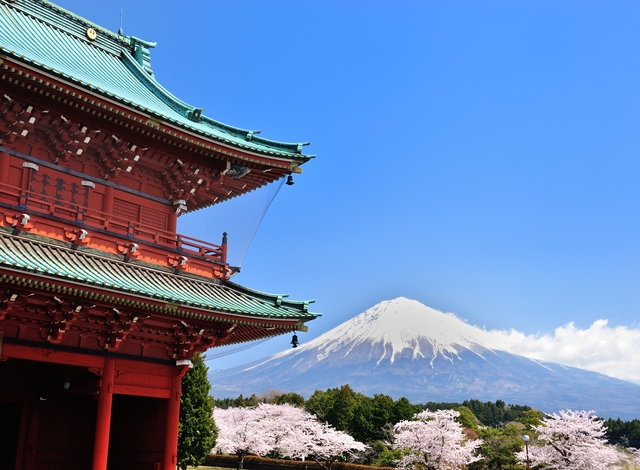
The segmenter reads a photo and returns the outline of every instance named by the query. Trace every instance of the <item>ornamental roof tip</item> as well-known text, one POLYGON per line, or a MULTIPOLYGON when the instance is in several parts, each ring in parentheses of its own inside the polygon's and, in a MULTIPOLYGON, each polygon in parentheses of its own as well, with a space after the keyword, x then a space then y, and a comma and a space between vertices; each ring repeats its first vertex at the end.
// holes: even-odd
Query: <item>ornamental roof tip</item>
POLYGON ((98 92, 131 108, 144 111, 158 119, 213 140, 258 153, 290 159, 303 164, 312 157, 303 154, 302 148, 309 143, 290 143, 276 141, 257 136, 258 132, 244 129, 225 124, 203 115, 204 109, 184 102, 167 90, 156 80, 151 67, 150 49, 156 47, 156 43, 144 40, 131 35, 125 36, 102 27, 46 0, 15 0, 0 2, 0 50, 18 60, 57 76, 79 87, 98 92))

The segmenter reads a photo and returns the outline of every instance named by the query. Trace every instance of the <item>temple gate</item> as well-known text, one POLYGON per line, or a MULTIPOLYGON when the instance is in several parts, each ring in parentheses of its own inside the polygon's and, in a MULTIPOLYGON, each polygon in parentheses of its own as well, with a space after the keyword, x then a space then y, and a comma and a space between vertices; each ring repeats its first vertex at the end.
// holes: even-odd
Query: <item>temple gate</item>
POLYGON ((176 469, 180 379, 188 370, 194 353, 218 346, 244 342, 305 329, 304 323, 319 316, 308 311, 309 304, 241 287, 229 279, 239 270, 227 262, 227 234, 214 243, 176 234, 179 215, 223 202, 300 171, 299 166, 312 158, 302 152, 303 144, 285 144, 261 138, 256 133, 223 124, 204 116, 203 110, 178 100, 155 80, 150 63, 151 42, 109 31, 44 0, 0 0, 0 417, 0 470, 176 469))

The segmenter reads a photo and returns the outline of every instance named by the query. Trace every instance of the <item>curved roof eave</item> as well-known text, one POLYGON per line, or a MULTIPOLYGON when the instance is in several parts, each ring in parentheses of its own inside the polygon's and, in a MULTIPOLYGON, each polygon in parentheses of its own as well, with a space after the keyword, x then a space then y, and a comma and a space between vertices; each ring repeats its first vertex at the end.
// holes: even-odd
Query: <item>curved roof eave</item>
POLYGON ((121 36, 84 19, 58 6, 43 0, 0 5, 0 51, 18 60, 54 75, 66 82, 114 100, 137 112, 144 112, 165 123, 170 124, 209 140, 268 157, 289 159, 300 164, 314 157, 302 153, 302 148, 309 143, 287 143, 266 139, 258 136, 259 131, 250 131, 225 124, 203 115, 202 110, 186 103, 176 97, 154 79, 147 59, 140 59, 141 54, 148 59, 148 49, 155 45, 130 36, 121 36), (86 27, 94 28, 98 35, 95 41, 83 35, 86 27), (59 50, 65 50, 65 55, 59 54, 59 50))
POLYGON ((285 321, 304 322, 312 320, 321 314, 309 312, 308 305, 311 301, 283 301, 283 295, 271 294, 250 289, 228 281, 215 280, 191 274, 176 274, 159 266, 151 266, 147 263, 134 261, 124 262, 117 256, 86 247, 75 249, 68 247, 65 243, 32 235, 11 235, 5 230, 0 230, 0 280, 25 273, 38 277, 43 282, 61 286, 68 284, 78 291, 88 292, 97 288, 115 301, 140 306, 144 304, 153 309, 182 311, 186 316, 196 315, 203 318, 218 313, 236 318, 243 321, 285 321))

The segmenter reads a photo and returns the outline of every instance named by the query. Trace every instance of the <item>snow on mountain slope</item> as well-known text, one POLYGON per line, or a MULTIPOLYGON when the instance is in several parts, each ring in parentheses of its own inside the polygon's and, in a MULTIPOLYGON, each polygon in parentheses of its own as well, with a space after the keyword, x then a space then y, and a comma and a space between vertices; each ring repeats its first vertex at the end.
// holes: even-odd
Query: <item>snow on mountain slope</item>
MULTIPOLYGON (((329 359, 334 360, 346 358, 365 345, 370 349, 372 357, 377 352, 376 366, 385 361, 393 364, 398 354, 410 352, 412 359, 420 358, 427 359, 432 363, 439 356, 449 359, 466 350, 479 354, 492 349, 483 345, 486 334, 483 330, 467 324, 453 314, 439 312, 416 301, 401 297, 392 300, 382 302, 311 341, 302 345, 297 349, 290 349, 270 357, 267 361, 277 361, 286 356, 303 355, 309 351, 315 351, 315 358, 318 362, 329 359)), ((258 366, 263 363, 253 364, 250 368, 258 366)))
POLYGON ((486 401, 501 399, 509 403, 527 404, 550 412, 565 408, 597 410, 601 415, 628 419, 640 417, 640 386, 592 372, 516 355, 490 345, 494 343, 490 334, 482 329, 469 325, 452 314, 443 313, 403 297, 382 302, 313 340, 295 349, 290 349, 244 366, 210 372, 213 395, 222 398, 254 393, 259 394, 271 388, 309 396, 317 389, 323 390, 349 383, 354 390, 370 395, 382 393, 398 398, 404 395, 413 402, 442 401, 461 401, 474 398, 486 401))
POLYGON ((317 347, 329 355, 332 350, 346 348, 345 355, 362 343, 368 343, 374 346, 381 343, 384 352, 379 361, 388 360, 393 363, 396 355, 407 349, 411 349, 413 358, 421 357, 433 359, 438 354, 456 354, 462 349, 474 350, 482 344, 482 330, 465 323, 454 315, 439 312, 416 301, 400 297, 377 305, 310 342, 308 348, 317 347), (431 346, 431 350, 423 351, 419 345, 425 341, 431 346))

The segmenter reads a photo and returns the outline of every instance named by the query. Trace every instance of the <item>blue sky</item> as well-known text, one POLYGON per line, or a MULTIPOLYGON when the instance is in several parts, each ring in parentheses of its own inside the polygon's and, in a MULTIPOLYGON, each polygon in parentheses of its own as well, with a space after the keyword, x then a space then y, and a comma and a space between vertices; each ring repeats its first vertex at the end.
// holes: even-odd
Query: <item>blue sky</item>
MULTIPOLYGON (((300 339, 306 342, 383 300, 405 296, 490 329, 514 329, 526 335, 546 335, 572 322, 579 331, 587 331, 599 319, 637 335, 640 328, 640 38, 640 3, 633 1, 284 1, 254 2, 132 0, 126 3, 58 0, 60 5, 109 29, 117 30, 122 6, 124 33, 159 43, 150 56, 156 78, 179 98, 204 109, 209 117, 243 128, 261 130, 264 137, 284 141, 311 141, 306 150, 318 157, 304 165, 293 186, 283 186, 259 228, 245 258, 236 282, 267 292, 288 293, 295 300, 317 299, 312 310, 324 313, 300 339)), ((247 350, 210 361, 212 369, 231 366, 286 349, 290 337, 279 337, 247 350)), ((213 211, 200 211, 180 219, 179 232, 216 242, 220 235, 212 227, 213 211)), ((248 207, 233 210, 255 226, 270 194, 248 207)))

